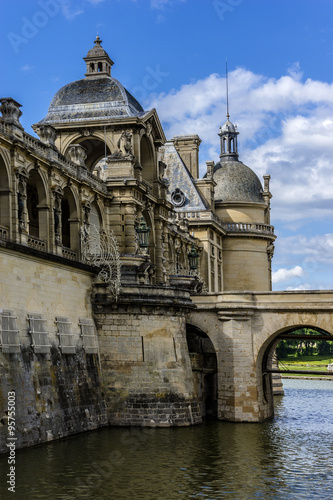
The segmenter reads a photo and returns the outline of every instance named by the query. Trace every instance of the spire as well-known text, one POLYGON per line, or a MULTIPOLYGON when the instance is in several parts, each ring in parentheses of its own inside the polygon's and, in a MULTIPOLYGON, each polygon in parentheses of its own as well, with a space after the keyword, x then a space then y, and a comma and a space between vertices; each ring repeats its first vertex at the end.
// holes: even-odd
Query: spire
POLYGON ((220 159, 221 162, 226 161, 232 161, 238 160, 238 155, 237 136, 239 133, 237 130, 237 126, 233 125, 230 121, 229 106, 228 83, 228 78, 227 59, 226 62, 226 92, 227 112, 226 116, 227 120, 222 127, 220 125, 219 133, 221 150, 220 159))
POLYGON ((107 76, 111 76, 111 68, 114 63, 110 58, 106 51, 101 46, 102 41, 97 33, 96 38, 94 42, 94 48, 90 49, 87 55, 84 59, 86 63, 87 67, 86 77, 107 76))
POLYGON ((226 116, 228 121, 230 116, 229 113, 229 107, 228 90, 228 75, 227 62, 227 58, 226 61, 226 91, 227 107, 227 114, 226 116))

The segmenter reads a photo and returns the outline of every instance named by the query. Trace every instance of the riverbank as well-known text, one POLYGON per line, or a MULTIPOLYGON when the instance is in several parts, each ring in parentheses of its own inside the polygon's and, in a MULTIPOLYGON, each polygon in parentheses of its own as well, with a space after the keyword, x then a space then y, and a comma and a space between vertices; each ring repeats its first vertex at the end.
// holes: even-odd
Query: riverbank
POLYGON ((284 379, 291 379, 310 380, 318 380, 333 381, 333 376, 324 376, 326 377, 319 376, 297 375, 281 375, 281 378, 284 379))

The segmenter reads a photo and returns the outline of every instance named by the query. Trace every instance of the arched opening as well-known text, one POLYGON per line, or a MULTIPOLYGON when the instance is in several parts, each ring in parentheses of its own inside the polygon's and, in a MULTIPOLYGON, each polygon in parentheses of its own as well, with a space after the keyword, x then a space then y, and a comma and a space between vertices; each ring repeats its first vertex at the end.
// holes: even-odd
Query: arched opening
POLYGON ((27 184, 27 201, 28 223, 28 234, 33 237, 43 240, 47 242, 48 238, 48 207, 46 201, 46 194, 42 180, 37 170, 31 170, 27 184))
POLYGON ((69 206, 68 199, 64 197, 62 200, 61 205, 62 227, 62 243, 65 247, 70 248, 71 248, 70 234, 70 225, 69 221, 70 217, 70 211, 69 206))
POLYGON ((0 154, 0 239, 7 239, 10 225, 10 197, 9 180, 7 171, 4 160, 0 154))
POLYGON ((186 336, 192 368, 193 379, 198 400, 201 410, 202 417, 217 417, 217 403, 218 399, 217 390, 217 356, 212 342, 206 333, 194 325, 186 324, 186 336))
POLYGON ((102 72, 102 62, 98 62, 98 72, 102 72))
POLYGON ((79 231, 78 225, 79 223, 77 209, 74 197, 72 192, 70 188, 66 187, 64 190, 64 195, 61 202, 61 218, 62 242, 63 246, 67 248, 72 250, 77 251, 79 247, 79 241, 78 237, 79 231))
POLYGON ((90 252, 93 254, 101 254, 100 236, 100 232, 102 228, 102 221, 99 209, 97 203, 93 202, 91 206, 91 210, 89 216, 89 223, 91 236, 90 247, 90 252))
POLYGON ((140 146, 140 161, 142 168, 142 175, 143 179, 149 182, 153 182, 156 178, 156 175, 154 159, 154 155, 151 144, 148 138, 144 135, 141 139, 140 146))
POLYGON ((263 389, 264 400, 272 407, 273 414, 274 396, 279 393, 274 390, 274 375, 278 374, 280 376, 284 374, 311 377, 324 377, 333 375, 333 335, 327 331, 320 328, 309 325, 298 325, 286 328, 274 335, 267 344, 264 351, 262 359, 263 389))
POLYGON ((39 202, 38 197, 38 192, 36 184, 34 183, 32 179, 29 179, 27 183, 27 205, 29 229, 28 230, 29 235, 39 238, 39 225, 38 206, 39 202))
POLYGON ((90 137, 88 138, 83 138, 79 140, 75 141, 75 144, 80 144, 84 149, 85 147, 87 157, 85 161, 85 165, 90 172, 93 173, 95 168, 100 161, 100 160, 104 160, 105 156, 107 156, 111 154, 108 146, 105 146, 105 142, 99 139, 90 137))

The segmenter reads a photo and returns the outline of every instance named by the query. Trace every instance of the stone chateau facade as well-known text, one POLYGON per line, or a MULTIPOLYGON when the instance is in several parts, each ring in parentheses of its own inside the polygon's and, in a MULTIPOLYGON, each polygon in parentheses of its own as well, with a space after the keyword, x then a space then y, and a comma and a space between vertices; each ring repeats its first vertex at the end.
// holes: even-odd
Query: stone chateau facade
MULTIPOLYGON (((221 150, 219 162, 207 161, 207 173, 200 180, 198 155, 201 140, 198 135, 177 136, 167 142, 156 109, 145 111, 132 95, 110 74, 113 63, 98 37, 85 58, 86 76, 63 87, 55 94, 45 118, 33 126, 39 140, 25 132, 20 123, 21 105, 11 97, 0 99, 0 260, 0 435, 6 436, 6 399, 8 391, 16 391, 18 447, 27 446, 107 425, 134 425, 163 426, 196 424, 208 413, 231 420, 259 421, 270 416, 269 411, 230 413, 222 396, 223 382, 219 377, 220 353, 215 338, 217 327, 209 320, 215 332, 205 331, 203 320, 207 311, 232 294, 271 292, 271 262, 274 250, 274 228, 270 223, 270 176, 264 176, 263 184, 252 170, 238 159, 237 128, 228 119, 218 132, 221 150)), ((246 345, 242 357, 252 356, 251 345, 246 345)))

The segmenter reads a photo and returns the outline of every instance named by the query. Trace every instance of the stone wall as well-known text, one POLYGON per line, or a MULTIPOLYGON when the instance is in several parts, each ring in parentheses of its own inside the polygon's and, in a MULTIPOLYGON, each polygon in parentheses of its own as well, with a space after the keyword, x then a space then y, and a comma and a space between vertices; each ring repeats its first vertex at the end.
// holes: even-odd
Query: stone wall
POLYGON ((102 381, 97 342, 87 347, 88 340, 81 336, 82 330, 79 323, 83 320, 92 323, 90 296, 92 273, 84 270, 70 267, 35 256, 1 248, 0 255, 1 278, 0 285, 0 320, 2 324, 0 355, 0 452, 7 451, 5 445, 8 434, 7 421, 7 396, 9 391, 16 391, 16 435, 18 448, 31 445, 93 429, 107 424, 106 409, 103 394, 102 381), (61 337, 57 334, 59 329, 56 318, 68 319, 67 330, 71 335, 61 337), (8 315, 10 315, 10 329, 9 340, 4 332, 8 315), (28 318, 32 313, 39 316, 41 320, 36 320, 33 327, 28 318), (33 337, 29 332, 32 327, 35 332, 33 337), (10 341, 15 345, 9 346, 10 341))
POLYGON ((186 310, 191 304, 185 293, 177 290, 147 287, 128 287, 123 290, 116 311, 114 306, 100 286, 94 300, 94 318, 97 326, 109 419, 109 423, 115 425, 137 425, 160 426, 187 425, 201 422, 201 416, 194 386, 191 366, 186 339, 186 310))

